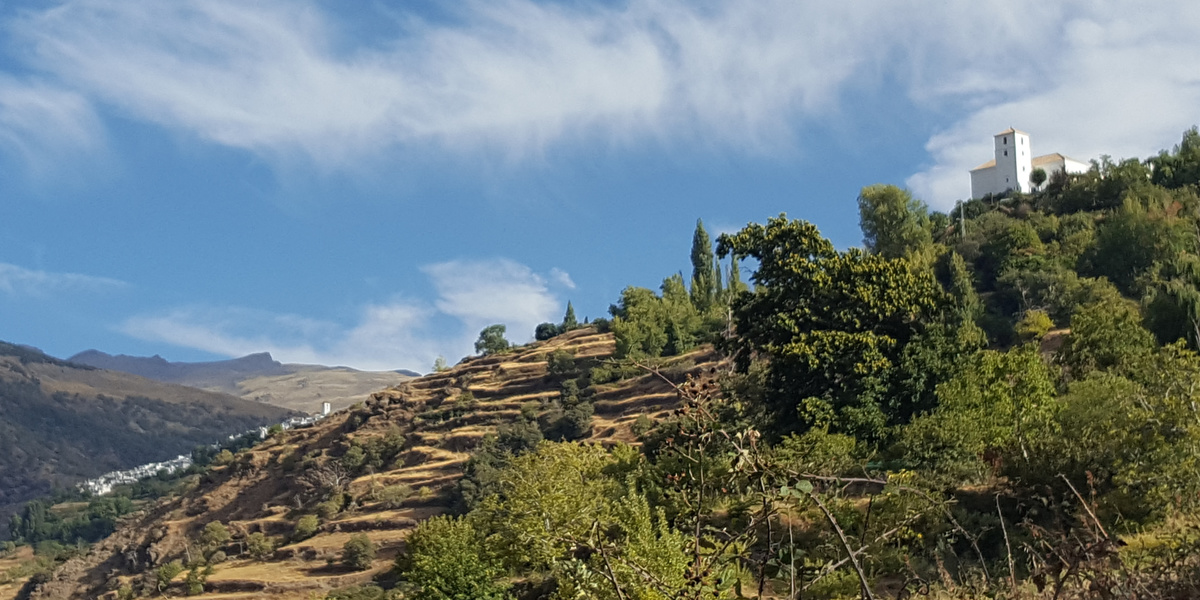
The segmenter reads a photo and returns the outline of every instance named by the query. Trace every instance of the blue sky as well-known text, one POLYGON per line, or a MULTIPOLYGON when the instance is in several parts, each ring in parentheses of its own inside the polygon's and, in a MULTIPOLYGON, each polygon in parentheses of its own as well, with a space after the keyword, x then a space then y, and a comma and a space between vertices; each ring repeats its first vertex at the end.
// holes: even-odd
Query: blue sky
POLYGON ((697 217, 719 232, 783 212, 814 222, 841 248, 859 244, 855 198, 860 187, 879 182, 903 185, 938 209, 969 193, 968 169, 990 158, 991 134, 1013 125, 1031 133, 1035 152, 1060 152, 1085 161, 1103 154, 1145 157, 1177 142, 1182 131, 1200 121, 1200 2, 1088 2, 866 0, 855 2, 630 0, 626 2, 427 2, 70 0, 56 3, 15 0, 0 8, 0 338, 65 356, 87 349, 203 361, 268 350, 283 361, 427 370, 437 355, 460 359, 484 325, 506 322, 512 341, 527 341, 538 322, 559 319, 569 298, 582 316, 601 316, 626 284, 656 287, 665 276, 687 268, 691 233, 697 217))

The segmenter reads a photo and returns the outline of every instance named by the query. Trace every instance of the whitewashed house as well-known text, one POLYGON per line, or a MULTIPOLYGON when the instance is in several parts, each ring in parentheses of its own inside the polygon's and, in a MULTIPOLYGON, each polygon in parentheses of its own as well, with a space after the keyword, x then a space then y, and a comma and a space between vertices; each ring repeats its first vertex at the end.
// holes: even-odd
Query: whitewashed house
POLYGON ((972 192, 971 198, 979 198, 991 194, 1001 194, 1011 190, 1028 193, 1034 189, 1029 177, 1035 169, 1041 169, 1047 174, 1047 180, 1057 172, 1082 173, 1089 169, 1089 165, 1057 153, 1033 157, 1029 133, 1010 128, 994 136, 994 158, 970 171, 972 192))

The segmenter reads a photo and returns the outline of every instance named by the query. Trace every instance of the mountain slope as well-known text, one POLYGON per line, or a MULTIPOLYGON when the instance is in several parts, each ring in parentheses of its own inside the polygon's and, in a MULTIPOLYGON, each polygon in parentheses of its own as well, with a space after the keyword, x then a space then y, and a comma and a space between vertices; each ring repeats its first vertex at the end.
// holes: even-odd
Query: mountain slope
POLYGON ((26 348, 0 343, 0 519, 7 521, 8 514, 21 503, 49 492, 55 486, 64 487, 109 471, 128 468, 189 452, 192 448, 263 424, 279 422, 293 413, 267 404, 249 402, 232 396, 152 381, 138 376, 71 364, 26 348))
MULTIPOLYGON (((323 596, 326 590, 365 581, 388 568, 411 528, 419 521, 448 510, 470 452, 499 426, 517 421, 533 407, 544 415, 563 389, 564 376, 549 373, 547 359, 555 351, 569 352, 577 359, 600 361, 613 354, 613 336, 581 329, 508 354, 471 359, 445 372, 431 374, 375 394, 364 406, 333 415, 310 428, 285 432, 239 455, 231 465, 215 468, 196 489, 128 518, 109 539, 95 545, 87 556, 68 561, 31 597, 56 599, 102 597, 103 591, 134 584, 158 565, 183 556, 208 522, 222 521, 235 536, 227 551, 233 559, 215 566, 200 597, 304 599, 323 596), (318 511, 322 495, 308 484, 333 474, 354 446, 381 453, 380 466, 347 475, 341 484, 351 499, 347 508, 325 517, 314 537, 288 541, 299 515, 318 511), (370 571, 354 572, 326 564, 326 559, 336 560, 344 543, 354 533, 363 532, 381 549, 370 571), (284 542, 265 562, 238 555, 240 541, 256 531, 284 542), (407 499, 387 499, 387 490, 412 490, 407 499)), ((630 428, 640 415, 661 418, 678 405, 674 388, 658 376, 640 374, 628 379, 589 386, 588 401, 595 405, 587 440, 607 444, 637 440, 630 428)), ((675 380, 718 364, 710 348, 676 358, 664 371, 675 380)))
POLYGON ((112 355, 96 350, 86 350, 67 359, 73 363, 130 373, 158 381, 229 394, 302 412, 319 411, 323 402, 328 402, 337 410, 365 400, 375 391, 400 383, 418 374, 408 371, 367 372, 344 367, 280 363, 264 352, 229 360, 205 362, 170 362, 156 355, 152 357, 139 357, 124 355, 112 355))

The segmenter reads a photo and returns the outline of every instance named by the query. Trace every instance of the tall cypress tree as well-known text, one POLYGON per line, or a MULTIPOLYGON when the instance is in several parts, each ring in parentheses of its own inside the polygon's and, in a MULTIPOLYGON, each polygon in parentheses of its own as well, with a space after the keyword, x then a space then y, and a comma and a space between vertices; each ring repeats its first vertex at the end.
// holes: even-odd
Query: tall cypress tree
POLYGON ((578 328, 579 324, 573 307, 569 300, 568 303, 562 324, 562 331, 565 332, 578 328))
POLYGON ((691 297, 692 302, 698 311, 705 312, 713 305, 716 290, 714 253, 711 240, 701 220, 698 218, 693 240, 691 255, 691 260, 693 268, 692 278, 691 297))
POLYGON ((736 256, 731 256, 730 270, 727 287, 730 298, 741 292, 746 288, 741 280, 739 264, 736 256))

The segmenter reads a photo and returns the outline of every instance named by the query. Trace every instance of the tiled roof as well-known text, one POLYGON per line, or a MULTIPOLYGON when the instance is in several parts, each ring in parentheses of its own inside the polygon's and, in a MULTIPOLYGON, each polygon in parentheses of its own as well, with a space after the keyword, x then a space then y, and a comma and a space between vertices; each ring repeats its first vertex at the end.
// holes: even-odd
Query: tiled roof
POLYGON ((1076 160, 1061 154, 1062 153, 1054 153, 1040 156, 1033 158, 1031 162, 1032 166, 1037 166, 1053 162, 1067 161, 1071 161, 1082 164, 1087 164, 1080 161, 1076 160))
POLYGON ((996 161, 993 159, 978 166, 970 170, 972 171, 976 171, 994 167, 996 166, 996 161))
POLYGON ((1039 156, 1032 159, 1031 163, 1034 167, 1050 163, 1063 161, 1066 157, 1058 152, 1050 154, 1039 156))

